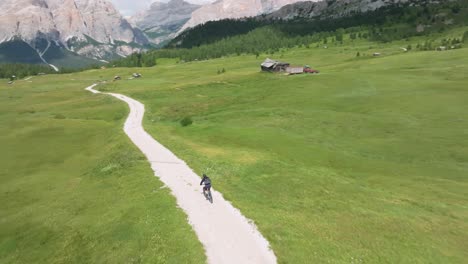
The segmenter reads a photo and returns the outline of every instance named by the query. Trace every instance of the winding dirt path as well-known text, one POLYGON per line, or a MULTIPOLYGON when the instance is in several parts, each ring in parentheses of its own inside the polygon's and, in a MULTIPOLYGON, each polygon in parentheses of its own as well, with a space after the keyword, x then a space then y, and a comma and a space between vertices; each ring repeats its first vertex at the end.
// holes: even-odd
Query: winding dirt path
MULTIPOLYGON (((212 190, 214 203, 210 204, 202 194, 199 184, 201 179, 188 166, 185 162, 177 157, 169 150, 152 138, 142 127, 142 122, 145 110, 144 105, 133 99, 120 94, 107 93, 127 103, 131 110, 124 127, 125 132, 139 149, 143 152, 149 161, 156 176, 170 189, 177 200, 178 206, 184 210, 188 217, 188 221, 192 226, 201 242, 204 246, 209 263, 214 264, 246 264, 277 263, 276 257, 270 248, 268 242, 260 233, 254 224, 242 215, 240 211, 227 202, 219 192, 212 190)), ((96 84, 85 89, 96 94, 101 93, 93 89, 96 84)))

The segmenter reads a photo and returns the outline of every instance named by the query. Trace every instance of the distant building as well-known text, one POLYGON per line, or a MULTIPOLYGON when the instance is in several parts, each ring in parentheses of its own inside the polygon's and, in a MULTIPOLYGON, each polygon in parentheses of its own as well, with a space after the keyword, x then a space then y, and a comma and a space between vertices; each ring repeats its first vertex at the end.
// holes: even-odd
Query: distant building
POLYGON ((286 72, 290 74, 291 75, 296 74, 300 74, 304 73, 304 67, 292 66, 293 67, 288 67, 286 68, 286 72))
POLYGON ((281 62, 273 60, 272 60, 268 58, 261 64, 261 67, 262 71, 273 72, 280 72, 285 73, 289 75, 301 74, 306 73, 319 73, 319 71, 311 68, 309 65, 301 66, 291 66, 290 63, 281 62))
POLYGON ((289 63, 281 62, 269 59, 268 57, 261 65, 261 67, 262 71, 275 72, 286 72, 286 70, 290 65, 289 63))

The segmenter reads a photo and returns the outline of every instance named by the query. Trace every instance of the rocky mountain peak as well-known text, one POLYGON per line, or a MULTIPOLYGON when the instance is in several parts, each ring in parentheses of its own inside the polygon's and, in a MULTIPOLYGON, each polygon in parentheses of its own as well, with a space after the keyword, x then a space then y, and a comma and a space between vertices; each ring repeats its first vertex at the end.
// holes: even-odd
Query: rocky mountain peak
POLYGON ((309 1, 299 2, 284 6, 278 10, 267 15, 266 17, 272 19, 291 19, 296 17, 307 18, 312 18, 318 16, 339 17, 344 16, 352 12, 365 12, 374 10, 387 5, 409 1, 407 0, 342 0, 340 1, 319 1, 313 2, 309 1))
MULTIPOLYGON (((19 39, 29 44, 34 48, 38 38, 55 43, 80 54, 99 58, 111 54, 116 42, 123 43, 134 43, 143 45, 148 43, 147 38, 139 30, 132 27, 121 15, 109 0, 0 0, 0 44, 15 39, 19 39), (97 52, 89 45, 99 46, 106 51, 97 52)), ((118 54, 125 55, 131 53, 134 49, 117 47, 119 50, 118 54)))
POLYGON ((183 26, 179 32, 180 33, 184 30, 209 21, 213 21, 231 18, 235 18, 250 17, 272 12, 286 5, 298 2, 304 0, 220 0, 210 4, 206 5, 195 11, 192 15, 191 19, 183 26))
POLYGON ((146 33, 151 39, 154 44, 159 44, 171 38, 191 17, 193 12, 202 6, 189 3, 183 0, 172 0, 166 3, 160 2, 156 2, 151 5, 149 9, 134 16, 131 21, 146 33))
POLYGON ((168 5, 172 7, 176 7, 184 5, 188 5, 186 4, 190 5, 190 3, 186 2, 183 0, 172 0, 168 2, 168 5))

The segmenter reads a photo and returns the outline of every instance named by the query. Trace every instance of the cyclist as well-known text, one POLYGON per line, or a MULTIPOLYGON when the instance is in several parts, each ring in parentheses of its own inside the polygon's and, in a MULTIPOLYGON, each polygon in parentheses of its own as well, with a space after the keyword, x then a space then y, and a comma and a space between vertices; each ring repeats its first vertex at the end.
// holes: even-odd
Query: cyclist
POLYGON ((203 192, 208 191, 210 191, 211 187, 211 179, 205 174, 203 174, 203 178, 201 182, 200 181, 200 185, 204 184, 203 191, 203 192))

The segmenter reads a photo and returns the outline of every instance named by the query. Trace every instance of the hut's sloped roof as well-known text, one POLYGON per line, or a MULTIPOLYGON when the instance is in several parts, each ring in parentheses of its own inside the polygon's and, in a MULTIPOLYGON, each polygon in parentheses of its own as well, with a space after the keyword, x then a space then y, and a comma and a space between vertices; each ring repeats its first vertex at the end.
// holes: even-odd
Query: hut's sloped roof
POLYGON ((263 67, 269 68, 279 66, 287 66, 291 65, 289 63, 277 61, 268 58, 260 65, 263 67))
POLYGON ((276 61, 272 60, 268 58, 260 65, 263 67, 269 68, 279 63, 277 62, 279 61, 276 61))

